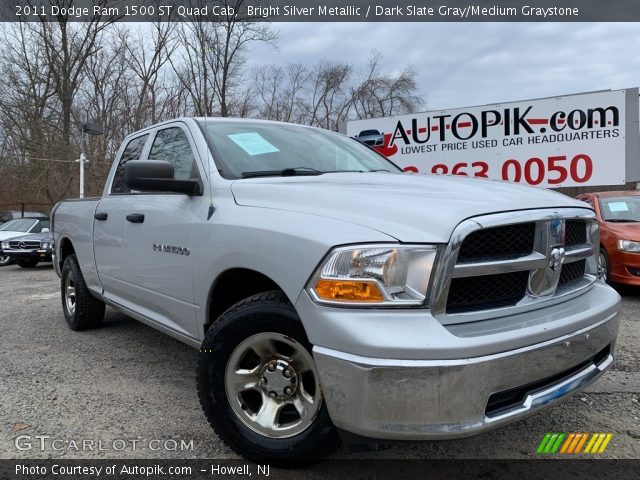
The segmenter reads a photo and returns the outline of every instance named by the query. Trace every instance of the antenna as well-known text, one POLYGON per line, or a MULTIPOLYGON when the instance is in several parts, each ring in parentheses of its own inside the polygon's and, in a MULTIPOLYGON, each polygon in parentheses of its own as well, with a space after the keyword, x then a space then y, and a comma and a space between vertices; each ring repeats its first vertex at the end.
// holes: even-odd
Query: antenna
POLYGON ((204 122, 205 128, 205 143, 206 141, 208 155, 207 156, 207 168, 208 172, 210 204, 208 209, 208 213, 207 220, 211 220, 210 219, 215 211, 215 208, 213 204, 212 187, 212 177, 211 162, 213 159, 213 153, 209 145, 209 134, 207 122, 208 116, 208 112, 205 112, 204 122))

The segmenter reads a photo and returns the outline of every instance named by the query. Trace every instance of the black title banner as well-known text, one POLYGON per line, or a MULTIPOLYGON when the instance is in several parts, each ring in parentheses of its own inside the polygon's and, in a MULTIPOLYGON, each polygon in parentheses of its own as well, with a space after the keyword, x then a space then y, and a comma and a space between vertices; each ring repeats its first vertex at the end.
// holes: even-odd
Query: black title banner
POLYGON ((35 21, 134 21, 138 22, 195 21, 338 22, 633 22, 640 21, 640 2, 629 0, 513 0, 476 1, 462 0, 409 1, 391 0, 13 0, 0 3, 0 21, 6 22, 35 21))
POLYGON ((188 460, 184 459, 162 460, 65 460, 61 459, 39 460, 20 459, 0 460, 0 480, 16 480, 56 479, 63 480, 97 479, 120 480, 130 479, 169 480, 217 479, 224 478, 234 479, 321 480, 332 480, 346 478, 362 479, 375 478, 379 480, 425 478, 432 480, 468 479, 480 480, 574 478, 593 480, 636 480, 640 475, 640 460, 577 459, 555 460, 374 460, 364 458, 357 460, 327 460, 304 468, 290 469, 241 460, 188 460))

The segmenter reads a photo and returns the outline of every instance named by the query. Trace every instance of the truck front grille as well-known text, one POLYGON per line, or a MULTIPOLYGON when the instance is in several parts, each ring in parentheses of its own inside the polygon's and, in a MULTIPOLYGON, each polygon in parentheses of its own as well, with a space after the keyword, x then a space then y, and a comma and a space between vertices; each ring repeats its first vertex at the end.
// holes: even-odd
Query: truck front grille
POLYGON ((580 290, 591 284, 595 279, 596 264, 594 255, 597 249, 592 238, 598 228, 592 213, 577 209, 567 209, 565 214, 543 211, 518 212, 520 221, 509 222, 508 214, 497 214, 463 222, 459 229, 467 233, 453 234, 448 273, 435 297, 431 311, 445 323, 458 323, 464 321, 472 321, 515 313, 521 307, 529 307, 553 298, 558 295, 580 290))
POLYGON ((566 225, 566 239, 565 246, 573 246, 582 244, 586 243, 587 239, 586 230, 586 222, 583 220, 567 220, 566 225))
POLYGON ((473 232, 467 238, 461 247, 458 256, 458 262, 471 262, 505 256, 517 256, 529 254, 533 251, 535 228, 535 222, 517 224, 484 229, 473 232))
POLYGON ((463 313, 471 311, 508 307, 514 305, 523 298, 526 292, 529 273, 524 271, 510 273, 461 278, 454 278, 451 283, 447 305, 447 314, 463 313))
POLYGON ((586 260, 584 259, 573 263, 569 263, 563 266, 559 280, 558 285, 564 285, 575 281, 580 279, 584 277, 586 265, 586 260))

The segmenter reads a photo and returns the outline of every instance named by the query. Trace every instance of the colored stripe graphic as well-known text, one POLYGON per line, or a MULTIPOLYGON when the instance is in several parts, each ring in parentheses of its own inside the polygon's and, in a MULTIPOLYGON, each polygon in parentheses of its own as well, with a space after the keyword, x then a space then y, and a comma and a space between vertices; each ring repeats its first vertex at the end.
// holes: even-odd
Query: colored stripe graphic
POLYGON ((565 433, 546 433, 539 445, 537 449, 537 453, 552 454, 557 452, 561 445, 566 435, 565 433))
POLYGON ((556 453, 567 454, 591 453, 589 454, 603 453, 613 436, 613 433, 579 433, 575 432, 569 433, 551 432, 544 435, 536 450, 537 454, 554 454, 556 453))
POLYGON ((588 433, 581 433, 581 438, 577 445, 576 445, 575 449, 572 453, 578 454, 581 450, 586 442, 588 438, 588 433))
POLYGON ((576 435, 575 433, 570 433, 567 438, 560 451, 560 453, 567 453, 567 451, 569 447, 573 441, 576 435))
POLYGON ((537 453, 539 454, 543 453, 547 443, 548 443, 549 439, 550 438, 552 434, 548 433, 546 434, 545 434, 539 445, 537 449, 537 453))

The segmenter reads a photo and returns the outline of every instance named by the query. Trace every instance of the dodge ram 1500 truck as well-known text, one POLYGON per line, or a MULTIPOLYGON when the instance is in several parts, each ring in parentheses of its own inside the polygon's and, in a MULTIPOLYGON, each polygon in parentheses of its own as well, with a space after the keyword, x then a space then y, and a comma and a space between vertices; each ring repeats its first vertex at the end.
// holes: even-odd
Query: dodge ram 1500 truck
POLYGON ((409 174, 359 141, 320 129, 276 122, 230 119, 184 118, 150 127, 126 137, 112 167, 101 198, 63 201, 52 212, 56 272, 61 278, 62 309, 69 327, 75 331, 100 325, 106 304, 198 349, 197 392, 207 420, 227 445, 248 458, 274 461, 307 460, 327 455, 340 444, 340 432, 353 439, 408 440, 449 438, 475 434, 522 418, 593 382, 612 365, 618 326, 619 296, 597 276, 598 228, 593 211, 584 203, 554 192, 483 179, 409 174))

